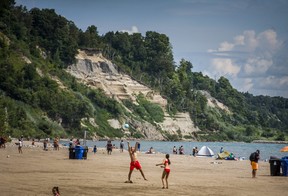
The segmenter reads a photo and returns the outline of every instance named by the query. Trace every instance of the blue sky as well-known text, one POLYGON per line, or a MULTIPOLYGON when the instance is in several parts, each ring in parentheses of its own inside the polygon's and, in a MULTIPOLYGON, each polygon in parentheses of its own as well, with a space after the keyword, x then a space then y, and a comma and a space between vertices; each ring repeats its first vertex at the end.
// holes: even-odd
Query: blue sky
POLYGON ((98 29, 100 36, 110 31, 126 31, 130 33, 139 32, 144 36, 146 31, 154 31, 165 34, 169 37, 173 48, 174 59, 177 65, 182 57, 193 64, 193 71, 201 72, 216 80, 221 76, 225 76, 235 88, 241 92, 247 92, 257 95, 282 96, 288 98, 288 0, 282 0, 104 0, 16 0, 17 4, 25 5, 29 10, 34 7, 43 8, 53 8, 59 14, 74 22, 77 27, 85 31, 88 26, 95 25, 98 29))

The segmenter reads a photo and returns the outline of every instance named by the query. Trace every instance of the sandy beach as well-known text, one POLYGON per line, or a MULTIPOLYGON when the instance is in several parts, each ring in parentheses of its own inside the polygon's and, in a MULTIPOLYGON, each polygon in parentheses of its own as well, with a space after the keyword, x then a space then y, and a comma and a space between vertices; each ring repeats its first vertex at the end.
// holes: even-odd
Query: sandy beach
POLYGON ((250 195, 274 195, 285 195, 288 191, 288 177, 276 176, 270 176, 270 167, 269 162, 260 162, 256 180, 251 178, 251 170, 249 161, 230 161, 216 160, 212 158, 198 158, 186 155, 170 155, 171 165, 171 173, 169 179, 169 189, 162 189, 161 176, 163 169, 154 165, 163 161, 164 154, 147 154, 139 153, 138 158, 148 181, 143 180, 139 171, 134 171, 132 175, 133 184, 123 183, 126 181, 129 170, 130 159, 127 151, 120 153, 118 149, 113 150, 112 155, 107 155, 105 149, 99 149, 96 155, 89 150, 87 160, 68 160, 68 148, 62 148, 58 151, 54 151, 51 147, 48 151, 43 151, 41 147, 29 147, 26 141, 23 150, 23 154, 19 154, 16 145, 9 144, 5 149, 0 149, 0 195, 6 196, 13 195, 52 195, 52 187, 58 186, 62 196, 79 195, 175 195, 241 195, 245 196, 250 195))

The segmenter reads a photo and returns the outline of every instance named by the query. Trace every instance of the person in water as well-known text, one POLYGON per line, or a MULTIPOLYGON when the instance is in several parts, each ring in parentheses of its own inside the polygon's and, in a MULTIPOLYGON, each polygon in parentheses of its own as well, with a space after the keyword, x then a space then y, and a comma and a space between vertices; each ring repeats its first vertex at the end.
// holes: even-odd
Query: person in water
POLYGON ((171 164, 169 157, 169 154, 166 154, 165 158, 162 163, 156 164, 156 166, 160 166, 164 168, 162 175, 162 185, 163 185, 162 189, 165 189, 165 185, 164 180, 165 178, 166 184, 166 189, 168 189, 168 178, 170 173, 170 169, 169 165, 171 164))
POLYGON ((137 159, 137 155, 136 151, 137 153, 138 142, 136 142, 135 147, 130 147, 129 141, 128 143, 127 141, 128 146, 128 150, 130 157, 131 160, 130 164, 130 168, 128 176, 128 181, 125 181, 125 183, 134 183, 131 180, 131 175, 134 169, 135 168, 140 171, 141 174, 145 181, 146 180, 147 180, 142 169, 142 167, 138 160, 137 159))

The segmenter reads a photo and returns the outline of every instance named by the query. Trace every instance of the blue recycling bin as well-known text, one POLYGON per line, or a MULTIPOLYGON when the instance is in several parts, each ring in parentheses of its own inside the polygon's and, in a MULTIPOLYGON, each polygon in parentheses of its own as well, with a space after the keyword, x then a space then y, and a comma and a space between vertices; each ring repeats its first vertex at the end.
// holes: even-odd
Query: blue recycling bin
POLYGON ((284 157, 281 159, 282 171, 282 175, 284 176, 288 176, 288 157, 284 157))
POLYGON ((75 159, 83 159, 84 148, 81 146, 75 146, 75 150, 74 148, 75 152, 75 159))

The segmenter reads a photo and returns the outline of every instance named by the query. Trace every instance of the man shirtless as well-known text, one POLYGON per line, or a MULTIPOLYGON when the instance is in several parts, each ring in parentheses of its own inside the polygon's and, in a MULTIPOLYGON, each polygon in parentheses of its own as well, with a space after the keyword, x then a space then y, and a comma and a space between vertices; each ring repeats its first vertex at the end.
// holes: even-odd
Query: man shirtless
POLYGON ((127 141, 128 146, 128 150, 130 157, 131 161, 130 166, 130 170, 128 176, 128 181, 124 182, 127 183, 132 183, 131 179, 131 175, 134 169, 135 168, 140 171, 142 176, 145 179, 143 180, 148 180, 145 177, 144 172, 143 174, 142 168, 138 160, 137 159, 137 155, 136 151, 137 153, 138 142, 136 142, 135 147, 130 147, 129 141, 128 143, 127 141))

